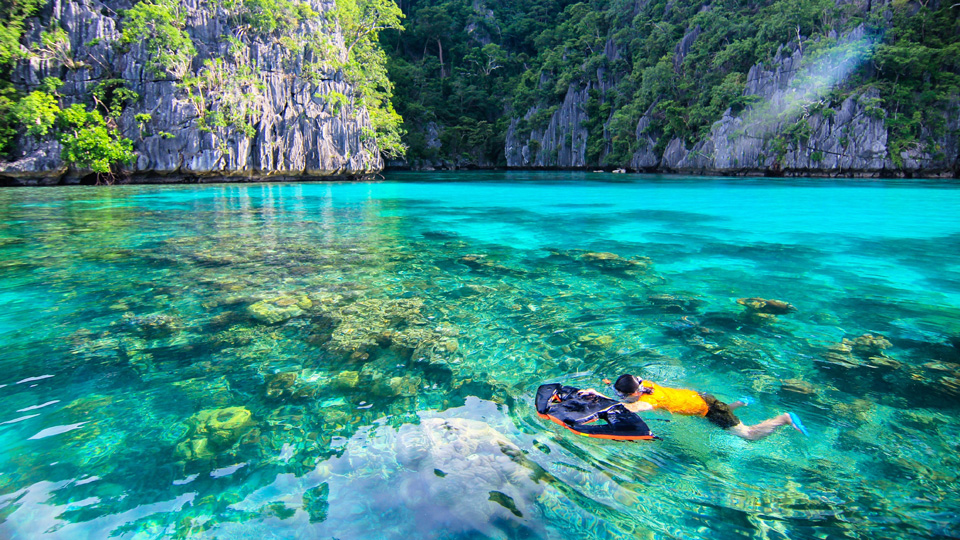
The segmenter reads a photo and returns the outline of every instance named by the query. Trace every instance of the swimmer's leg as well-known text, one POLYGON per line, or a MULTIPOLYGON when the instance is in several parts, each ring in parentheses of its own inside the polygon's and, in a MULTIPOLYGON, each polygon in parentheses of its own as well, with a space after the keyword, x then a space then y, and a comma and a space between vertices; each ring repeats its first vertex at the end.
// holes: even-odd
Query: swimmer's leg
POLYGON ((755 441, 763 439, 780 427, 786 425, 794 425, 790 415, 785 413, 751 426, 746 425, 741 422, 736 425, 729 428, 730 432, 746 440, 755 441))

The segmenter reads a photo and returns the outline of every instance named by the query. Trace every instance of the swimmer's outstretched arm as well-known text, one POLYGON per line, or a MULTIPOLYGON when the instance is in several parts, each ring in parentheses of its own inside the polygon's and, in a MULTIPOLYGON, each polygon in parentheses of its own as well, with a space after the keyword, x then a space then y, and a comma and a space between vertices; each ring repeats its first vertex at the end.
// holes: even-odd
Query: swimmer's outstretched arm
POLYGON ((625 407, 629 410, 633 412, 649 411, 654 409, 654 406, 649 403, 642 401, 635 401, 631 402, 622 402, 625 407))
MULTIPOLYGON (((653 405, 642 401, 621 401, 622 404, 629 410, 633 412, 648 411, 654 409, 653 405)), ((591 389, 580 390, 579 395, 597 395, 608 399, 612 399, 598 392, 594 389, 590 388, 591 389)))

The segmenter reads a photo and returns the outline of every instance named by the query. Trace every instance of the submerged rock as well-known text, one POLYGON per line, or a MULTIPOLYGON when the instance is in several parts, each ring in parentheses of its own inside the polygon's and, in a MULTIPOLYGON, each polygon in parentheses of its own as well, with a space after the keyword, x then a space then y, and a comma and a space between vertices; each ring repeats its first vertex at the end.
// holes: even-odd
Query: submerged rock
POLYGON ((412 397, 418 394, 422 382, 422 378, 418 377, 407 375, 380 379, 375 381, 372 388, 373 394, 383 397, 412 397))
POLYGON ((579 337, 578 342, 586 347, 599 348, 608 348, 614 345, 616 341, 614 337, 607 335, 602 335, 591 333, 579 337))
POLYGON ((336 375, 333 381, 334 387, 341 389, 349 389, 358 387, 360 375, 358 371, 342 371, 336 375))
POLYGON ((741 298, 737 300, 737 303, 745 307, 744 318, 748 321, 755 324, 760 324, 777 321, 777 315, 785 315, 797 311, 797 308, 786 302, 778 300, 772 300, 756 297, 751 298, 741 298))
POLYGON ((495 262, 484 254, 468 254, 458 259, 458 262, 476 271, 482 271, 499 274, 524 274, 522 270, 511 268, 495 262))
POLYGON ((744 306, 749 312, 776 315, 785 315, 797 311, 796 307, 786 302, 778 300, 772 300, 755 297, 753 298, 741 298, 737 300, 737 303, 744 306))
POLYGON ((289 397, 292 393, 292 389, 297 380, 298 376, 297 372, 283 372, 265 376, 266 386, 265 394, 269 398, 289 397))
POLYGON ((839 343, 832 345, 824 355, 824 359, 831 363, 847 367, 854 367, 863 366, 872 367, 899 368, 901 364, 897 361, 886 356, 883 351, 893 346, 886 338, 880 335, 865 334, 854 339, 845 338, 839 343))
POLYGON ((647 296, 648 302, 659 310, 668 313, 691 313, 696 311, 703 302, 696 298, 677 295, 665 294, 653 294, 647 296))
POLYGON ((817 394, 816 388, 813 384, 801 379, 787 379, 781 381, 781 390, 789 392, 807 395, 817 394))
POLYGON ((305 295, 299 296, 281 296, 259 301, 249 306, 248 313, 254 318, 268 324, 275 324, 304 314, 304 310, 311 309, 313 302, 305 295))
POLYGON ((852 340, 843 339, 843 345, 849 346, 854 354, 866 358, 883 355, 883 351, 893 346, 885 337, 880 335, 865 334, 852 340))
POLYGON ((551 258, 565 262, 573 262, 603 271, 626 272, 641 274, 650 269, 652 262, 648 257, 636 256, 624 257, 612 252, 599 252, 576 249, 550 249, 551 258))
POLYGON ((649 265, 651 261, 647 258, 624 258, 614 253, 606 252, 586 252, 579 256, 579 259, 587 263, 602 269, 611 270, 641 270, 646 269, 649 265))
POLYGON ((123 322, 135 332, 147 339, 154 339, 170 336, 182 330, 183 324, 179 317, 172 315, 161 313, 154 313, 146 315, 138 316, 128 313, 123 316, 123 322))
POLYGON ((189 428, 186 439, 177 445, 175 453, 178 458, 189 461, 210 459, 233 446, 245 431, 253 425, 251 412, 243 407, 229 407, 220 409, 209 409, 198 412, 186 421, 189 428))

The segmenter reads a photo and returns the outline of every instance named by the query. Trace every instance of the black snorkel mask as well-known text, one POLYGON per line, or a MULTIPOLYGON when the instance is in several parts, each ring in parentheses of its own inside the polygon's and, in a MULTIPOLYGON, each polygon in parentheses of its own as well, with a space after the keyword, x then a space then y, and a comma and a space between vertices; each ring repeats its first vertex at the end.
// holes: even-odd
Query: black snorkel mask
POLYGON ((625 399, 634 394, 638 393, 642 395, 645 394, 650 394, 654 392, 653 388, 644 386, 643 384, 644 380, 638 377, 634 376, 633 377, 636 382, 638 386, 636 390, 628 394, 625 394, 615 388, 614 389, 616 393, 621 399, 625 399))

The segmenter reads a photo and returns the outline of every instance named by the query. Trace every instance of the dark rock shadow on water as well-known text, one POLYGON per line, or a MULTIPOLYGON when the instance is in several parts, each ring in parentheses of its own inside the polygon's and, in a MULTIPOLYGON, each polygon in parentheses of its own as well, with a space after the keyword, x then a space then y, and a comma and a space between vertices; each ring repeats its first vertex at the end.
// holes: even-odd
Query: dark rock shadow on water
MULTIPOLYGON (((612 227, 626 222, 626 220, 618 219, 616 214, 610 215, 591 213, 569 213, 567 214, 544 214, 539 217, 539 221, 535 222, 527 221, 516 224, 521 225, 535 226, 541 232, 547 224, 550 231, 568 236, 574 232, 578 238, 593 238, 610 236, 605 232, 612 227)), ((584 247, 579 245, 575 247, 584 247)))
MULTIPOLYGON (((756 522, 756 517, 754 513, 716 503, 708 496, 691 502, 698 506, 698 514, 690 517, 689 521, 685 526, 701 527, 711 530, 711 536, 718 537, 730 536, 734 537, 751 537, 761 534, 762 529, 756 522)), ((722 496, 718 496, 716 500, 723 500, 722 496)))
POLYGON ((880 258, 897 260, 901 264, 921 268, 927 268, 932 263, 939 265, 951 261, 956 262, 960 261, 960 233, 945 236, 932 238, 848 238, 850 249, 855 252, 880 258))
MULTIPOLYGON (((906 366, 876 366, 864 361, 857 365, 841 365, 821 359, 814 364, 818 371, 818 377, 825 383, 837 388, 841 388, 844 393, 898 408, 922 408, 942 410, 954 410, 960 407, 960 378, 944 375, 944 371, 906 366)), ((960 375, 954 370, 953 375, 960 375)))
POLYGON ((945 362, 956 363, 960 369, 960 350, 945 340, 936 342, 893 336, 888 338, 896 350, 903 352, 900 356, 914 365, 919 365, 928 362, 945 362))
POLYGON ((457 217, 460 221, 478 223, 503 223, 521 225, 541 224, 545 219, 543 214, 520 207, 455 207, 446 206, 430 210, 433 216, 457 217))
POLYGON ((824 304, 823 308, 834 314, 843 322, 845 327, 855 326, 881 332, 896 332, 895 327, 892 323, 900 319, 905 319, 923 317, 927 312, 910 304, 896 302, 886 299, 896 297, 881 293, 891 292, 889 288, 875 288, 870 297, 848 297, 836 298, 824 304))
POLYGON ((442 207, 446 205, 441 201, 428 199, 404 198, 385 198, 377 199, 377 203, 380 209, 390 211, 402 210, 415 211, 420 210, 432 212, 437 207, 442 207))
POLYGON ((937 277, 928 277, 923 280, 929 287, 930 289, 949 293, 960 293, 960 273, 953 272, 955 273, 941 273, 941 275, 937 277))
POLYGON ((682 243, 645 242, 637 244, 624 244, 632 246, 635 249, 641 250, 643 254, 651 259, 655 265, 678 263, 692 259, 696 261, 699 256, 699 247, 682 243))
POLYGON ((797 273, 813 270, 819 266, 817 262, 825 255, 819 250, 806 246, 775 243, 762 243, 741 244, 719 243, 714 242, 703 245, 700 254, 707 256, 719 256, 749 260, 769 266, 776 266, 778 270, 787 271, 791 269, 797 273))
POLYGON ((660 242, 668 245, 677 244, 687 246, 699 252, 704 246, 717 242, 714 236, 676 231, 668 232, 656 231, 658 232, 650 232, 645 234, 645 239, 660 242))
POLYGON ((681 295, 659 294, 650 294, 645 297, 637 298, 626 298, 623 313, 633 315, 641 319, 643 324, 658 324, 667 332, 676 331, 681 333, 696 329, 697 321, 687 320, 688 316, 698 313, 702 302, 698 298, 681 295))
POLYGON ((860 273, 858 268, 850 268, 829 263, 819 269, 820 274, 833 280, 836 288, 842 291, 857 291, 861 298, 909 298, 913 296, 913 291, 894 285, 870 272, 867 267, 860 273))
POLYGON ((435 229, 433 230, 428 230, 421 233, 424 238, 430 240, 455 240, 463 237, 455 231, 435 229))
POLYGON ((612 208, 616 206, 611 203, 560 203, 548 205, 552 208, 573 209, 589 209, 612 208))
POLYGON ((709 222, 726 221, 730 218, 706 214, 691 212, 653 209, 641 209, 617 213, 617 218, 631 221, 652 222, 679 225, 688 225, 701 224, 709 222))

